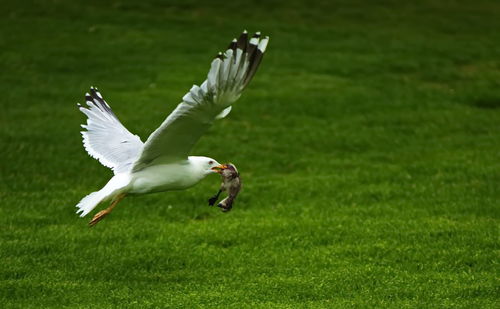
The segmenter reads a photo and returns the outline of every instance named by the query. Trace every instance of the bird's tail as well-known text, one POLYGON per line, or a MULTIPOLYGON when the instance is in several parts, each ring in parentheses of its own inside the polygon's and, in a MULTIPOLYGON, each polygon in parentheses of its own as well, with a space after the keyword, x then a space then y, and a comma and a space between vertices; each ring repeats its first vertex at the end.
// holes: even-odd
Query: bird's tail
POLYGON ((103 194, 103 189, 99 191, 93 192, 83 198, 76 206, 78 208, 77 213, 78 214, 82 217, 83 217, 93 210, 98 204, 106 198, 106 194, 103 194))
POLYGON ((83 217, 93 210, 98 204, 111 198, 115 196, 120 193, 123 188, 128 184, 128 176, 124 175, 115 175, 101 190, 91 193, 83 198, 76 206, 78 209, 76 213, 83 217))

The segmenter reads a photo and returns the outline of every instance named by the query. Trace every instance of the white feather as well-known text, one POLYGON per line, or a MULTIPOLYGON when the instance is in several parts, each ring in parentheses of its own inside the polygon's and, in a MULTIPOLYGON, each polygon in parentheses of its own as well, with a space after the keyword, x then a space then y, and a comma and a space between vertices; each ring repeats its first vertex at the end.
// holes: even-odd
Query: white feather
POLYGON ((214 88, 216 85, 218 80, 220 67, 222 62, 219 58, 215 58, 212 62, 210 71, 209 72, 207 79, 208 83, 207 87, 210 89, 214 88))
MULTIPOLYGON (((96 158, 101 164, 112 169, 115 174, 129 170, 141 151, 143 146, 142 142, 138 136, 131 133, 124 127, 112 112, 108 104, 103 101, 101 103, 96 99, 91 100, 87 100, 87 108, 80 106, 79 109, 88 117, 86 125, 81 126, 86 130, 81 132, 83 140, 84 147, 91 157, 96 158)), ((97 96, 102 100, 102 95, 96 91, 97 96)), ((89 99, 92 95, 88 94, 85 96, 89 99)))
POLYGON ((260 41, 258 45, 258 49, 263 53, 265 52, 269 39, 269 37, 266 37, 260 41))
POLYGON ((221 112, 221 113, 216 116, 216 119, 220 119, 224 118, 231 112, 232 108, 232 106, 230 106, 228 107, 221 112))

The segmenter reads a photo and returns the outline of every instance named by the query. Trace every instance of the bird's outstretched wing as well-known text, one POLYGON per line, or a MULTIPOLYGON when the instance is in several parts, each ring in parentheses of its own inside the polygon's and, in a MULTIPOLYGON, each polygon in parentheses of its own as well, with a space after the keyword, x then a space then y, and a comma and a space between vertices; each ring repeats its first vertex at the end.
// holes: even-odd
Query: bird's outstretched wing
POLYGON ((147 166, 186 158, 194 145, 216 119, 224 118, 230 112, 231 104, 237 100, 256 72, 261 61, 269 39, 268 37, 261 39, 259 32, 249 39, 246 30, 239 38, 232 41, 225 53, 219 53, 213 61, 207 78, 200 86, 194 85, 188 93, 184 96, 182 101, 160 126, 149 137, 145 143, 139 158, 134 164, 133 170, 137 171, 147 166))
POLYGON ((91 87, 90 92, 85 95, 86 103, 88 107, 78 105, 80 110, 88 117, 87 124, 81 126, 87 130, 81 132, 83 139, 83 144, 89 155, 95 158, 104 165, 112 169, 115 174, 123 172, 129 171, 141 152, 143 144, 139 137, 129 132, 121 123, 96 88, 91 87))

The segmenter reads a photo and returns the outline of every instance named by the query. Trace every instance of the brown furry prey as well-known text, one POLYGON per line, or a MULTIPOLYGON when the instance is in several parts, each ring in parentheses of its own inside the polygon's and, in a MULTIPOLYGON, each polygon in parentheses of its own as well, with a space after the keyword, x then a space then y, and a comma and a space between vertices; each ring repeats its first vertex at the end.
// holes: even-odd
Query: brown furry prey
POLYGON ((239 192, 241 188, 241 183, 240 176, 236 168, 233 164, 223 164, 213 168, 222 176, 222 183, 218 193, 208 200, 210 206, 213 206, 218 199, 220 194, 225 191, 228 191, 228 196, 220 202, 218 203, 218 207, 220 207, 224 213, 231 210, 235 199, 239 192))

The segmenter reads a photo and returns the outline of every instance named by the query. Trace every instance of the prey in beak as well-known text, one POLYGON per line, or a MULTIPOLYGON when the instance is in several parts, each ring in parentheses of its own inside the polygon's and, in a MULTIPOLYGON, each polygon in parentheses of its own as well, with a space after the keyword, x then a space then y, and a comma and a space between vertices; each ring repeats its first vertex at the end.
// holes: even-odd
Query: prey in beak
POLYGON ((213 167, 210 169, 217 173, 221 174, 223 170, 227 169, 229 167, 225 164, 220 164, 220 165, 213 167))
POLYGON ((220 207, 223 212, 226 212, 231 210, 234 202, 241 188, 241 183, 240 176, 236 168, 233 164, 230 163, 226 164, 222 164, 211 169, 222 175, 222 183, 220 188, 217 194, 212 197, 208 200, 209 205, 212 206, 216 203, 221 193, 225 191, 228 193, 228 196, 220 202, 219 202, 217 206, 220 207))

